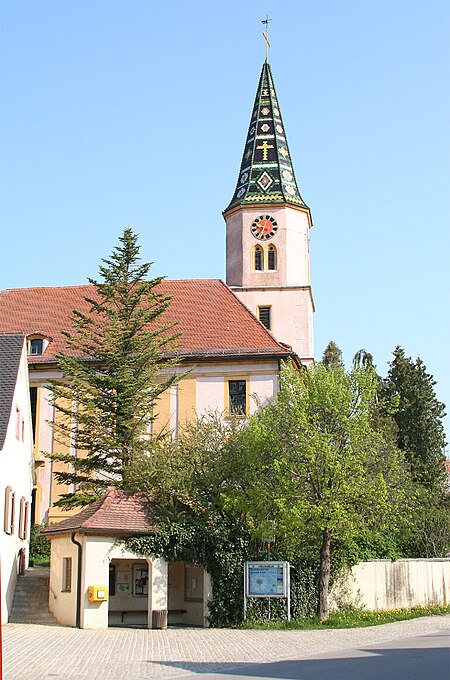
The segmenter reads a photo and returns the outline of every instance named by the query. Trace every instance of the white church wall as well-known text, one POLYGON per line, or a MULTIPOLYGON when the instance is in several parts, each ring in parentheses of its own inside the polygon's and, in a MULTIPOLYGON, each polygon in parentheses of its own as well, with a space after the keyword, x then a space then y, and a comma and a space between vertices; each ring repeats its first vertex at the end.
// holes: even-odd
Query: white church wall
POLYGON ((31 514, 31 494, 33 486, 33 476, 32 433, 26 351, 24 345, 11 406, 11 412, 3 447, 0 453, 0 516, 2 524, 0 528, 1 582, 1 600, 2 624, 8 622, 19 571, 19 553, 24 548, 26 552, 25 567, 28 563, 29 533, 31 514), (12 513, 12 530, 9 534, 11 524, 5 517, 5 504, 7 500, 12 513), (28 510, 25 515, 26 504, 28 504, 28 510), (21 507, 22 509, 22 527, 21 524, 21 507))

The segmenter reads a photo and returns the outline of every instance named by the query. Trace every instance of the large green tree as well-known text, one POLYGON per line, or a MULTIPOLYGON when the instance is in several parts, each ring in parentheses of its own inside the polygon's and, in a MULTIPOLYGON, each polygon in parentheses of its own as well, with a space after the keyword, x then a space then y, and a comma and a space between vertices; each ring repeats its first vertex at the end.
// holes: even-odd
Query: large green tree
POLYGON ((159 288, 162 277, 148 279, 151 263, 140 263, 138 236, 128 227, 119 239, 120 244, 99 268, 100 280, 89 279, 93 293, 86 299, 89 309, 87 313, 75 310, 71 317, 72 329, 65 333, 68 350, 58 356, 61 378, 52 382, 53 402, 57 413, 54 426, 56 443, 52 458, 69 464, 55 474, 59 482, 74 485, 74 491, 62 495, 56 504, 62 507, 73 507, 89 503, 110 487, 129 488, 132 483, 128 478, 134 459, 150 451, 155 444, 155 438, 150 437, 151 423, 157 415, 157 398, 180 378, 174 368, 177 360, 166 357, 174 352, 177 337, 172 324, 163 323, 162 316, 171 301, 159 288))
POLYGON ((383 434, 373 427, 372 414, 377 385, 376 374, 371 366, 354 369, 348 374, 340 364, 317 365, 300 372, 291 367, 284 367, 281 372, 279 393, 276 400, 253 418, 246 432, 247 442, 244 448, 252 451, 261 464, 259 484, 255 481, 255 488, 269 510, 275 512, 280 531, 291 535, 294 542, 296 534, 309 534, 311 544, 316 546, 320 563, 317 614, 322 621, 328 616, 328 596, 333 545, 355 545, 358 538, 369 533, 384 535, 395 529, 396 517, 404 510, 407 495, 401 482, 404 473, 402 452, 383 441, 383 434))

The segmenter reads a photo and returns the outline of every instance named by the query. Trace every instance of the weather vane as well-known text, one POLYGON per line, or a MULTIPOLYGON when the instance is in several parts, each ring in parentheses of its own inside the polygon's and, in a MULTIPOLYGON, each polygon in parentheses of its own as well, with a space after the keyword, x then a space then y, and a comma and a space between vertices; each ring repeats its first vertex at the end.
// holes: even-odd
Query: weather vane
POLYGON ((268 36, 268 26, 269 22, 273 19, 269 19, 268 15, 266 15, 266 19, 261 22, 262 23, 266 25, 266 29, 263 33, 263 36, 265 40, 266 44, 266 62, 268 62, 268 52, 270 45, 269 39, 268 36))

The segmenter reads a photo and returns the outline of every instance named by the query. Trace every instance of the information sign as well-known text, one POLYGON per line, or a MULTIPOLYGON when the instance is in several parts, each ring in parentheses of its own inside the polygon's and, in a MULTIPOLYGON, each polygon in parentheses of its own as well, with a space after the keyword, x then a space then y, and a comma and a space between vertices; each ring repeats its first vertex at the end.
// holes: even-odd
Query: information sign
POLYGON ((287 598, 287 608, 288 620, 290 620, 290 566, 288 562, 264 561, 257 562, 246 562, 244 566, 244 619, 246 618, 247 604, 247 598, 269 598, 269 611, 270 609, 270 598, 287 598))
POLYGON ((247 586, 247 597, 286 597, 286 588, 287 584, 286 571, 286 562, 247 562, 248 573, 247 586))

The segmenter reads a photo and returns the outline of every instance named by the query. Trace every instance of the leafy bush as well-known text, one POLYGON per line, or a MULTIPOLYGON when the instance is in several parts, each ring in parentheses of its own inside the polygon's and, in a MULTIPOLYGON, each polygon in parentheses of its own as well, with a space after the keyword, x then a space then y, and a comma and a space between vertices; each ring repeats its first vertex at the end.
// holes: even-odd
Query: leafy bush
POLYGON ((30 537, 30 560, 40 564, 49 564, 50 560, 50 542, 41 532, 45 527, 44 523, 43 525, 36 524, 31 528, 30 537))
MULTIPOLYGON (((157 532, 150 536, 135 537, 126 539, 121 542, 130 550, 141 555, 154 555, 170 561, 181 561, 192 562, 203 566, 212 579, 212 598, 209 603, 209 624, 214 627, 238 626, 242 624, 244 599, 243 584, 243 565, 246 560, 261 559, 258 549, 245 526, 223 519, 214 523, 193 517, 185 518, 173 520, 161 519, 157 532)), ((291 613, 294 618, 306 617, 314 611, 317 599, 317 575, 318 565, 314 563, 300 562, 291 568, 291 613)), ((268 599, 262 600, 253 598, 248 600, 247 614, 251 621, 265 621, 268 617, 268 599)), ((286 619, 286 599, 271 600, 271 618, 277 620, 286 619)), ((284 559, 278 556, 274 555, 274 559, 284 559)))

